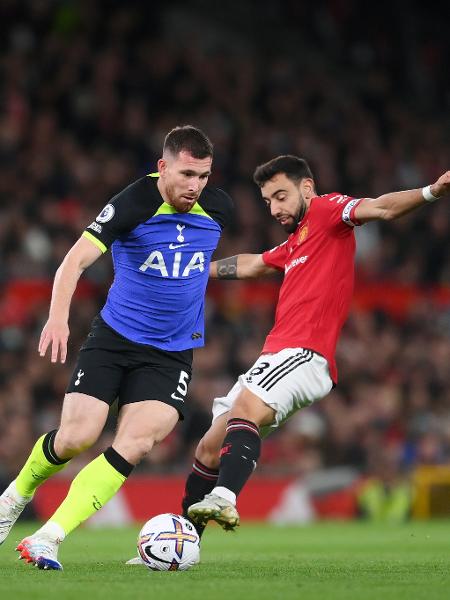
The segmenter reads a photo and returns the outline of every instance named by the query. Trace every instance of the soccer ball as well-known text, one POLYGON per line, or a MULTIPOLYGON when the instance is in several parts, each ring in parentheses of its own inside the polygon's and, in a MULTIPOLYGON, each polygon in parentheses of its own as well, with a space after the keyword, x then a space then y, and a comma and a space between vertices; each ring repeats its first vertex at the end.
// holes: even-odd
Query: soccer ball
POLYGON ((193 525, 183 517, 176 514, 166 513, 155 516, 144 524, 138 536, 137 545, 138 553, 147 567, 152 570, 159 571, 165 571, 186 570, 199 562, 200 554, 200 539, 193 525))

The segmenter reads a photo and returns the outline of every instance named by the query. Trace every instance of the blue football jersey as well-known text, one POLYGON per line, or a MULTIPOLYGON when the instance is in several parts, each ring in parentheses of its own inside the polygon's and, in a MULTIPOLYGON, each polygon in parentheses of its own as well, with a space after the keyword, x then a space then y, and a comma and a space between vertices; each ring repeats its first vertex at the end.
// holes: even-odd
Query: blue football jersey
POLYGON ((179 351, 204 345, 204 304, 211 257, 218 244, 222 229, 231 218, 232 204, 230 197, 223 190, 206 186, 194 207, 187 213, 179 213, 170 205, 165 202, 159 192, 155 176, 146 176, 134 182, 113 198, 104 208, 93 223, 88 226, 83 234, 105 252, 111 247, 114 268, 114 279, 101 314, 106 323, 117 332, 133 342, 150 345, 164 350, 179 351))

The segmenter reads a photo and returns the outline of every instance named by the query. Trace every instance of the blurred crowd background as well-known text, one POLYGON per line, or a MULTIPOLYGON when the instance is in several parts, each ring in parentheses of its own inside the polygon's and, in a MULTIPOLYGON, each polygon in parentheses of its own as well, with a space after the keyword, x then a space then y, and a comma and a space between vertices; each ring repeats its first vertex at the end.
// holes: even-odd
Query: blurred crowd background
MULTIPOLYGON (((218 0, 161 3, 126 1, 2 0, 0 14, 5 34, 1 37, 0 200, 0 478, 8 481, 23 463, 37 435, 57 427, 62 400, 77 351, 107 293, 113 271, 107 254, 85 273, 72 306, 70 351, 67 365, 54 365, 37 355, 38 336, 46 320, 52 279, 61 259, 108 200, 130 182, 154 170, 166 132, 178 124, 192 123, 204 129, 216 146, 212 182, 230 192, 237 208, 234 223, 226 232, 215 257, 263 251, 286 239, 283 230, 271 219, 251 179, 255 166, 281 153, 295 153, 310 161, 320 193, 336 192, 373 197, 389 191, 419 187, 431 183, 450 166, 450 87, 448 65, 450 38, 439 13, 418 2, 392 1, 387 12, 376 3, 339 0, 222 3, 218 0)), ((425 207, 399 221, 366 225, 358 231, 356 301, 338 347, 339 385, 325 400, 303 411, 265 442, 259 472, 270 474, 306 474, 341 464, 365 473, 400 476, 420 464, 446 464, 450 456, 450 204, 448 200, 425 207)), ((213 282, 209 289, 207 307, 207 347, 195 352, 194 375, 189 394, 192 415, 138 468, 143 472, 187 472, 195 443, 209 425, 212 397, 226 393, 236 377, 253 363, 272 324, 279 279, 259 283, 213 282)), ((85 460, 108 445, 114 425, 113 413, 104 435, 85 460)))

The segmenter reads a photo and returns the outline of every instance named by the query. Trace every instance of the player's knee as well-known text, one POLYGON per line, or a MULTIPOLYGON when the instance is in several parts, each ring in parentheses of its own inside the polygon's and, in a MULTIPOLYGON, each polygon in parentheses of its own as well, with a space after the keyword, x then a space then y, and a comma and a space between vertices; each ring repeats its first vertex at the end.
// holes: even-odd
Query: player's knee
POLYGON ((255 423, 257 426, 268 425, 274 422, 276 411, 257 396, 249 392, 241 394, 236 400, 229 414, 229 418, 241 418, 255 423))
POLYGON ((137 442, 136 448, 135 461, 139 462, 149 455, 151 451, 154 447, 160 441, 156 436, 152 435, 146 438, 143 438, 137 442))
POLYGON ((120 436, 114 440, 113 446, 117 452, 127 460, 131 464, 136 465, 139 463, 150 453, 156 442, 156 438, 152 435, 136 437, 120 436))
POLYGON ((83 431, 83 428, 67 428, 69 429, 62 428, 57 431, 54 444, 56 454, 60 457, 64 458, 77 455, 91 447, 96 441, 99 436, 95 433, 88 431, 83 431))
POLYGON ((198 444, 196 449, 195 454, 196 459, 206 466, 213 469, 218 467, 220 463, 220 459, 219 454, 220 454, 221 444, 211 439, 207 435, 202 438, 198 444))
POLYGON ((255 414, 256 412, 254 408, 248 400, 249 399, 238 398, 235 402, 230 412, 229 418, 240 418, 248 420, 255 422, 255 414))

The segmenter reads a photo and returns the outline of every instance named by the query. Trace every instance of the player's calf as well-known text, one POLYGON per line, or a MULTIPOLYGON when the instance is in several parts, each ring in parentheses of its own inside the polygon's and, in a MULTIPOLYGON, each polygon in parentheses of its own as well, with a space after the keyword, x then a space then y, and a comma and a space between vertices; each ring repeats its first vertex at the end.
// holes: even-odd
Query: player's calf
POLYGON ((216 487, 199 502, 195 503, 188 508, 188 517, 201 527, 204 527, 209 520, 214 520, 226 530, 234 530, 239 524, 240 518, 235 506, 237 497, 256 466, 260 453, 261 442, 258 428, 256 424, 245 419, 233 418, 227 422, 226 433, 220 454, 220 469, 216 487))
POLYGON ((234 502, 256 467, 260 455, 261 447, 261 441, 258 427, 254 422, 239 418, 231 418, 227 424, 227 431, 220 454, 220 465, 219 476, 216 487, 212 492, 234 502))
MULTIPOLYGON (((218 470, 209 468, 197 459, 195 459, 192 467, 192 471, 186 481, 184 496, 182 502, 183 516, 189 519, 188 511, 189 507, 203 499, 206 494, 210 493, 217 483, 219 473, 218 470)), ((198 523, 193 523, 200 537, 201 537, 204 531, 205 525, 198 523)))

